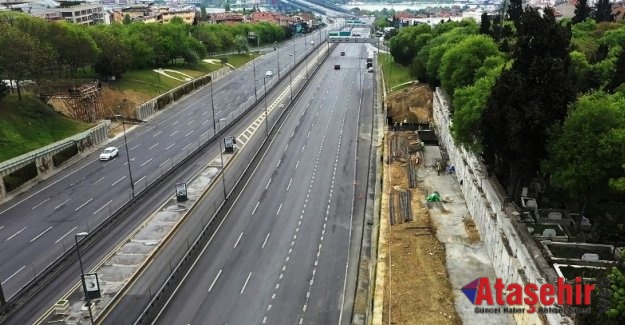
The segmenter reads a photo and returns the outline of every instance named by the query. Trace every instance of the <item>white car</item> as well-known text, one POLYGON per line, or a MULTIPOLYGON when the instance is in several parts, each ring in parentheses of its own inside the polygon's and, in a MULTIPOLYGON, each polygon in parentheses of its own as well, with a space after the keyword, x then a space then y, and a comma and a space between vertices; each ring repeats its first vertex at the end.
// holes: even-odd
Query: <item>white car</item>
POLYGON ((266 73, 266 77, 272 77, 272 71, 267 71, 266 73))
POLYGON ((100 153, 99 160, 103 161, 107 161, 117 156, 118 156, 119 153, 118 148, 114 147, 107 147, 101 154, 100 153))
POLYGON ((311 40, 310 45, 314 45, 315 43, 316 42, 312 41, 311 40))

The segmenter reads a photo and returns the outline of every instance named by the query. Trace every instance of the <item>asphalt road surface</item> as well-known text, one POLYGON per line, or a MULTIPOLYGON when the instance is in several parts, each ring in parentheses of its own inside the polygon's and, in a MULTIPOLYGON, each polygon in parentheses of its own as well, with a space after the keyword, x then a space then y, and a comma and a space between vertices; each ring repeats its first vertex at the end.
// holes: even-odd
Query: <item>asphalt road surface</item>
MULTIPOLYGON (((131 199, 130 179, 123 139, 119 138, 108 144, 120 148, 120 156, 108 162, 97 161, 100 151, 90 155, 0 206, 0 279, 7 299, 74 243, 74 234, 92 229, 111 213, 131 199)), ((158 114, 148 122, 128 132, 128 145, 132 175, 136 192, 142 190, 162 173, 213 135, 213 128, 209 86, 205 87, 158 114)), ((258 95, 262 95, 265 71, 273 70, 273 77, 265 80, 269 88, 278 78, 278 63, 282 72, 292 66, 294 53, 296 62, 312 48, 310 34, 306 39, 300 38, 280 46, 279 50, 267 54, 255 61, 256 78, 254 80, 253 65, 248 65, 215 82, 214 91, 215 119, 221 121, 222 127, 255 101, 254 88, 255 82, 258 95)), ((312 36, 316 45, 319 41, 319 32, 312 36)))
MULTIPOLYGON (((238 200, 203 252, 197 263, 158 319, 157 324, 331 324, 350 322, 352 293, 345 290, 355 278, 347 276, 350 247, 361 244, 350 241, 354 225, 362 222, 362 218, 353 214, 354 203, 358 200, 355 190, 356 181, 366 182, 366 174, 360 179, 356 175, 356 164, 368 164, 368 156, 358 160, 356 154, 360 110, 371 110, 372 74, 365 71, 366 52, 363 44, 340 44, 323 66, 309 87, 302 95, 238 200), (333 70, 335 64, 340 64, 341 70, 333 70), (340 56, 340 51, 346 51, 346 56, 340 56)), ((357 267, 357 260, 348 267, 357 267)))

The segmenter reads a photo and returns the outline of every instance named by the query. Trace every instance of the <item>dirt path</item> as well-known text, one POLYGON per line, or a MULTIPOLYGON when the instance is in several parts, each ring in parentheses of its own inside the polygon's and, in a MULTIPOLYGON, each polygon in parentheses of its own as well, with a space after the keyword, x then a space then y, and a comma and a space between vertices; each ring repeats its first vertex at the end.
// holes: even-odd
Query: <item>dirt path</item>
POLYGON ((420 201, 424 194, 418 189, 408 189, 408 179, 406 172, 405 162, 395 161, 389 165, 385 164, 383 196, 382 203, 380 245, 386 245, 385 254, 380 254, 380 258, 386 266, 382 324, 462 324, 454 308, 454 296, 449 283, 445 262, 445 248, 437 239, 427 210, 420 201), (411 191, 412 197, 411 203, 414 221, 389 226, 389 193, 391 189, 411 191))

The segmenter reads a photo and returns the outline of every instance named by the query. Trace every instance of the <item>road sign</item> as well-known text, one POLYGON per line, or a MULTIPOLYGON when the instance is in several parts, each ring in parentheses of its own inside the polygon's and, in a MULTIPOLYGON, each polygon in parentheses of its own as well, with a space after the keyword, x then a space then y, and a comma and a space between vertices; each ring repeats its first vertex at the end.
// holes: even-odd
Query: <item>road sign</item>
POLYGON ((376 43, 380 41, 376 38, 362 37, 339 37, 333 36, 328 38, 328 42, 331 43, 376 43))

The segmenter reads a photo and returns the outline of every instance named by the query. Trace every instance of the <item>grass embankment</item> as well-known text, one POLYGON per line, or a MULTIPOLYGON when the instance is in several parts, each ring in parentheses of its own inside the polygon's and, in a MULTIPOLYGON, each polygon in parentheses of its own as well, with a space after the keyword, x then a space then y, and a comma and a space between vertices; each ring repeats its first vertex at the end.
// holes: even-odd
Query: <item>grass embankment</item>
POLYGON ((379 64, 383 69, 386 87, 389 91, 394 86, 413 80, 415 79, 409 75, 409 68, 400 64, 395 62, 390 54, 380 53, 378 59, 379 64))
POLYGON ((22 94, 22 101, 18 100, 17 95, 11 95, 4 99, 0 104, 0 162, 10 159, 73 135, 85 130, 92 126, 91 124, 73 120, 65 117, 57 113, 40 101, 34 95, 28 94, 22 94))
MULTIPOLYGON (((115 89, 123 91, 130 91, 147 94, 151 97, 155 97, 160 93, 166 92, 186 82, 182 74, 165 72, 176 78, 182 80, 177 80, 158 73, 150 69, 144 70, 133 70, 125 72, 120 80, 109 82, 109 86, 115 89)), ((203 62, 195 66, 181 65, 175 65, 163 67, 164 70, 174 70, 196 78, 222 68, 222 64, 214 64, 203 62)), ((252 60, 252 58, 260 56, 256 53, 245 53, 243 54, 233 54, 221 56, 214 56, 209 59, 219 60, 226 57, 228 63, 237 68, 252 60)))

